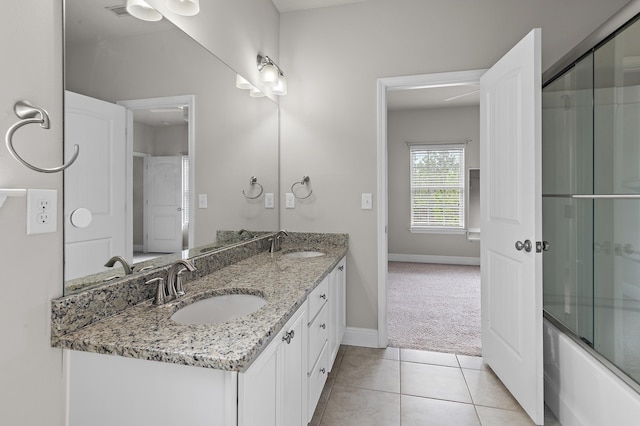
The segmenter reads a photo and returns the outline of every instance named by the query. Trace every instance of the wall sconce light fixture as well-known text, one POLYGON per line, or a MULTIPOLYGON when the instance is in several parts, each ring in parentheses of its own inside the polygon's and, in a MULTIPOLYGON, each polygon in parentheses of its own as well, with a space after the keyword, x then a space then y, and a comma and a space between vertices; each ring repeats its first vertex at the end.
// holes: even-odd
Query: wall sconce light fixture
POLYGON ((278 95, 287 95, 287 83, 283 72, 273 60, 267 56, 263 56, 259 54, 257 56, 257 66, 260 73, 260 78, 263 85, 271 89, 271 93, 278 95))
MULTIPOLYGON (((136 18, 146 21, 160 21, 164 16, 158 11, 152 7, 144 0, 126 0, 126 9, 128 13, 136 18)), ((166 0, 166 7, 172 12, 178 15, 185 16, 193 16, 199 13, 199 0, 166 0)))
POLYGON ((162 19, 163 18, 162 14, 150 6, 146 1, 142 0, 127 0, 126 5, 126 9, 129 14, 141 20, 154 22, 162 19))
POLYGON ((199 4, 199 0, 166 0, 166 7, 172 12, 182 16, 193 16, 199 13, 200 9, 199 4))
POLYGON ((236 87, 240 89, 251 89, 253 86, 243 77, 239 74, 237 74, 236 79, 236 87))

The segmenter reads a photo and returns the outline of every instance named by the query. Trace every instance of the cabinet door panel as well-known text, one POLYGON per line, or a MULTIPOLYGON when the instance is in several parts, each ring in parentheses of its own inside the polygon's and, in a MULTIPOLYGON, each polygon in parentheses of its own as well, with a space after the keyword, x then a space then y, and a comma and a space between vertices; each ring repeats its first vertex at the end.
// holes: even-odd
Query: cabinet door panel
POLYGON ((288 344, 285 340, 280 345, 279 357, 280 379, 280 394, 282 398, 279 406, 281 415, 278 424, 284 426, 298 426, 305 423, 306 405, 306 364, 303 362, 306 357, 304 350, 306 343, 304 339, 304 322, 305 316, 301 315, 295 323, 287 330, 294 333, 288 344))

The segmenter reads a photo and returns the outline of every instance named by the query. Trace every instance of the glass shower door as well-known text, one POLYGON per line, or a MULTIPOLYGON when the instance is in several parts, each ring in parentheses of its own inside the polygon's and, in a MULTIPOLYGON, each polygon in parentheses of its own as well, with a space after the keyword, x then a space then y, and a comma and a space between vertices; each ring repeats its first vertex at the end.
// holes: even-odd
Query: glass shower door
POLYGON ((635 22, 594 51, 594 170, 594 235, 594 346, 597 351, 636 381, 640 382, 640 135, 640 22, 635 22))
POLYGON ((593 56, 589 55, 543 89, 543 146, 542 150, 543 184, 543 238, 550 243, 551 250, 544 253, 543 262, 544 310, 589 344, 593 343, 593 200, 574 198, 573 194, 593 194, 593 56))

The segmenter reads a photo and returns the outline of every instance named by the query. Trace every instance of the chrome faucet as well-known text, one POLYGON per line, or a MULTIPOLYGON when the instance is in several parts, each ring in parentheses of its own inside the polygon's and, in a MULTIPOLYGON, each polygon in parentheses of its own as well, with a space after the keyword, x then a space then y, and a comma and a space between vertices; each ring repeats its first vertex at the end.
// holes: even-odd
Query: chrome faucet
POLYGON ((116 262, 120 262, 122 264, 124 271, 126 275, 129 275, 133 273, 133 268, 123 257, 119 256, 113 256, 103 265, 106 267, 112 267, 114 266, 116 262))
POLYGON ((156 291, 153 303, 155 305, 162 305, 185 294, 182 284, 182 277, 179 275, 185 270, 194 271, 198 270, 194 266, 190 260, 178 260, 169 268, 166 282, 164 278, 155 278, 146 282, 146 284, 152 284, 156 285, 156 291))
POLYGON ((267 240, 271 243, 271 245, 269 251, 270 253, 276 252, 281 250, 281 240, 283 236, 287 236, 289 235, 287 231, 283 229, 283 230, 278 231, 274 236, 267 240))
POLYGON ((179 297, 185 294, 182 281, 181 273, 185 270, 193 272, 197 270, 191 261, 182 259, 175 262, 169 269, 167 279, 167 288, 168 298, 170 299, 179 297))

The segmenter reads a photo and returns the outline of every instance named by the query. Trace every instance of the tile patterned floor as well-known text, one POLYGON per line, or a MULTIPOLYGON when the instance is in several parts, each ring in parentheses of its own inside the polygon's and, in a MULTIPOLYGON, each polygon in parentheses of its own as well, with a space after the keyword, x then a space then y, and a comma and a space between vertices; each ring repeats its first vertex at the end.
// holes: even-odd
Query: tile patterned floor
MULTIPOLYGON (((326 384, 310 425, 315 426, 401 426, 503 426, 534 425, 523 410, 490 369, 481 362, 483 358, 396 348, 376 349, 347 346, 342 346, 326 384)), ((546 413, 545 426, 560 426, 559 422, 550 413, 546 413)))

